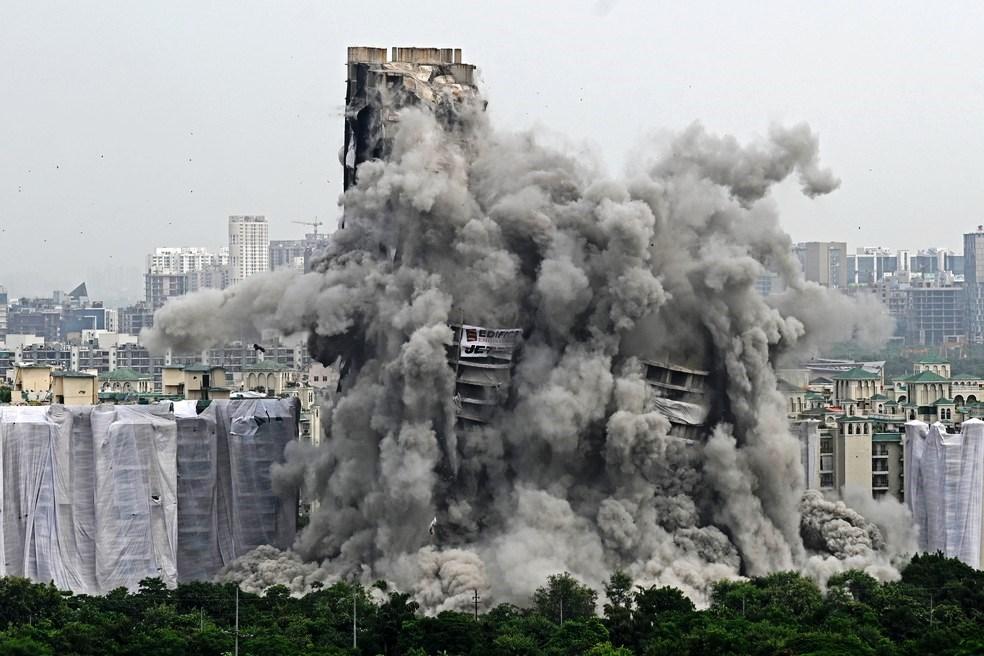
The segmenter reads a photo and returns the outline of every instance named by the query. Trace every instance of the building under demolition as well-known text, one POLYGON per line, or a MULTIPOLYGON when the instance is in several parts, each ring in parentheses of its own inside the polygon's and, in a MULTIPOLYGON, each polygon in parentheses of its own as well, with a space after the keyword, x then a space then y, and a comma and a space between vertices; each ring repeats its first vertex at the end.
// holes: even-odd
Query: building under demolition
POLYGON ((670 434, 680 438, 693 440, 703 437, 708 412, 707 383, 708 371, 690 368, 665 361, 647 360, 643 361, 646 370, 646 382, 653 388, 655 395, 653 402, 655 409, 667 417, 671 424, 670 434))
POLYGON ((386 48, 349 47, 343 154, 344 188, 348 190, 357 180, 357 168, 361 163, 374 159, 385 159, 389 154, 399 110, 412 106, 421 106, 433 111, 438 118, 447 122, 454 113, 456 104, 467 98, 475 97, 474 66, 462 62, 461 48, 443 48, 393 47, 389 59, 386 48))
MULTIPOLYGON (((453 129, 456 111, 462 102, 478 97, 473 65, 463 63, 461 48, 394 47, 388 52, 386 48, 349 47, 343 158, 345 190, 356 183, 358 166, 364 162, 388 157, 400 110, 409 107, 422 107, 432 112, 448 129, 453 129)), ((514 355, 521 338, 521 331, 516 329, 494 329, 453 324, 454 340, 448 351, 448 363, 455 370, 456 384, 454 400, 458 427, 464 429, 488 423, 498 407, 507 400, 514 355)), ((648 381, 656 393, 654 404, 670 421, 672 435, 686 439, 702 438, 708 410, 706 383, 708 372, 665 362, 645 362, 648 381)))
POLYGON ((521 331, 517 329, 494 329, 465 325, 453 325, 454 337, 448 349, 448 363, 454 368, 456 382, 454 399, 458 428, 463 429, 489 423, 497 407, 507 400, 514 354, 521 338, 521 331))
POLYGON ((179 581, 206 580, 231 561, 262 544, 288 548, 296 532, 297 500, 278 497, 272 489, 271 466, 283 460, 285 444, 297 437, 299 412, 296 398, 201 402, 187 401, 151 405, 45 406, 0 406, 0 552, 0 575, 24 577, 78 593, 103 594, 119 587, 135 589, 143 578, 158 577, 171 587, 179 581))

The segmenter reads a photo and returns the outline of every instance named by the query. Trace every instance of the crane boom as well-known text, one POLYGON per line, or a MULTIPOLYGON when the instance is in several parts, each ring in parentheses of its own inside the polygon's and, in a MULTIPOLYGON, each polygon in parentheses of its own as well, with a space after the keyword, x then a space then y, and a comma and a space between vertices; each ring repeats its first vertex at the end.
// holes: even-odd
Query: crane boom
POLYGON ((318 232, 318 226, 323 225, 324 222, 319 221, 316 217, 314 221, 299 221, 295 220, 291 221, 298 224, 308 225, 313 227, 313 234, 315 238, 317 238, 318 232))

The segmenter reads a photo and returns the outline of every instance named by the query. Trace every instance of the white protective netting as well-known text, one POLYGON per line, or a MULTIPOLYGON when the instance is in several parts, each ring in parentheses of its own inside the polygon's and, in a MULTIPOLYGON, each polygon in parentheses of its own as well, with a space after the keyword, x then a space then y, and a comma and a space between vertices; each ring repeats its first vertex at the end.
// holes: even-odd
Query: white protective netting
POLYGON ((169 586, 177 582, 176 548, 177 542, 177 515, 176 464, 177 430, 173 414, 157 406, 119 406, 103 405, 93 409, 91 422, 94 441, 96 478, 96 580, 101 591, 122 587, 133 587, 134 583, 149 577, 159 577, 169 586))
POLYGON ((193 401, 172 409, 171 403, 152 406, 0 406, 0 575, 24 576, 79 593, 100 594, 121 586, 134 590, 143 578, 159 577, 170 586, 179 581, 207 579, 225 564, 263 543, 288 548, 296 530, 297 499, 279 499, 272 490, 270 467, 283 459, 285 445, 297 436, 298 406, 296 399, 214 401, 200 416, 193 401))
POLYGON ((285 502, 272 492, 271 465, 282 461, 286 443, 298 433, 298 406, 296 400, 258 399, 245 399, 227 403, 213 403, 200 415, 215 422, 218 466, 217 479, 218 494, 217 501, 218 547, 223 565, 260 545, 272 545, 284 550, 291 545, 296 531, 297 498, 285 502))
POLYGON ((940 551, 948 556, 957 558, 977 569, 981 564, 981 536, 984 489, 984 421, 972 419, 962 423, 961 433, 953 434, 947 433, 944 424, 936 423, 931 426, 919 421, 907 422, 904 461, 905 498, 919 531, 920 549, 930 552, 940 551))

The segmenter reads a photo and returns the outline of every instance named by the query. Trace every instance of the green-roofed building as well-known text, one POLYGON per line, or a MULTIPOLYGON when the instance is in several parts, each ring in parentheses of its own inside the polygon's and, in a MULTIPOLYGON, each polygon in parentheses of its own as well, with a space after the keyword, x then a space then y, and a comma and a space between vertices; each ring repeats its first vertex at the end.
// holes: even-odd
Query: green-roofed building
MULTIPOLYGON (((984 399, 984 379, 974 374, 966 373, 954 374, 951 377, 951 393, 957 409, 958 414, 964 415, 961 409, 965 406, 970 406, 984 399)), ((969 415, 959 417, 961 420, 972 417, 969 415)))
POLYGON ((147 394, 154 391, 153 376, 146 374, 142 374, 130 368, 119 368, 99 374, 99 387, 100 393, 122 393, 147 394))
POLYGON ((936 372, 927 369, 923 369, 903 379, 907 390, 906 399, 908 404, 915 407, 915 412, 908 411, 910 417, 914 414, 916 419, 930 423, 937 421, 952 422, 954 418, 952 407, 941 408, 942 414, 938 413, 936 404, 939 399, 953 399, 951 380, 936 372))
POLYGON ((287 366, 272 360, 261 360, 244 366, 240 375, 239 386, 244 391, 260 391, 277 396, 283 394, 288 387, 297 380, 299 374, 287 366))
POLYGON ((915 362, 913 366, 913 370, 915 374, 926 372, 937 374, 945 378, 950 378, 951 370, 951 366, 949 360, 935 355, 929 355, 915 362))
POLYGON ((857 412, 863 413, 871 407, 870 399, 877 395, 884 395, 884 386, 881 374, 870 371, 861 367, 856 367, 847 371, 834 375, 834 403, 845 407, 855 408, 847 411, 852 413, 857 412))

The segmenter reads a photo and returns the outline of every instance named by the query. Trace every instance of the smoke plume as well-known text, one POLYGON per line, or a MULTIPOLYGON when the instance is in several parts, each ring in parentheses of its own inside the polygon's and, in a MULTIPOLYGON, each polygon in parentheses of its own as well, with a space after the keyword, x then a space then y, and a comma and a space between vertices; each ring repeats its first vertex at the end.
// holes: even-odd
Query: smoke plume
POLYGON ((156 346, 196 350, 248 331, 308 332, 311 354, 322 363, 345 362, 342 390, 324 411, 325 441, 318 450, 291 449, 288 463, 275 472, 283 486, 302 484, 318 505, 290 554, 253 553, 225 575, 255 588, 282 581, 299 591, 312 580, 387 578, 409 591, 429 610, 467 607, 476 588, 484 601, 525 601, 549 574, 567 570, 597 589, 615 567, 628 571, 639 584, 675 584, 700 603, 715 580, 808 566, 811 557, 873 559, 879 548, 862 522, 843 541, 825 527, 832 514, 815 499, 801 507, 804 481, 797 440, 790 433, 773 363, 846 339, 880 340, 891 330, 885 312, 802 280, 768 192, 792 174, 809 197, 835 190, 839 181, 819 163, 817 137, 807 126, 773 127, 765 141, 744 145, 694 125, 664 146, 652 145, 646 163, 623 180, 608 179, 593 161, 541 144, 536 134, 493 130, 480 106, 463 103, 451 119, 412 109, 403 110, 388 158, 361 164, 358 183, 344 194, 345 228, 336 232, 313 273, 260 275, 228 290, 183 298, 161 309, 147 338, 156 346), (477 431, 455 430, 454 373, 445 356, 453 335, 447 324, 461 322, 500 328, 523 329, 507 401, 490 424, 477 431), (679 440, 654 404, 639 360, 659 357, 711 371, 707 440, 679 440), (763 298, 755 283, 767 269, 777 271, 789 288, 783 296, 763 298), (805 522, 826 540, 808 550, 800 534, 805 522), (869 551, 852 549, 850 540, 864 541, 869 551))

